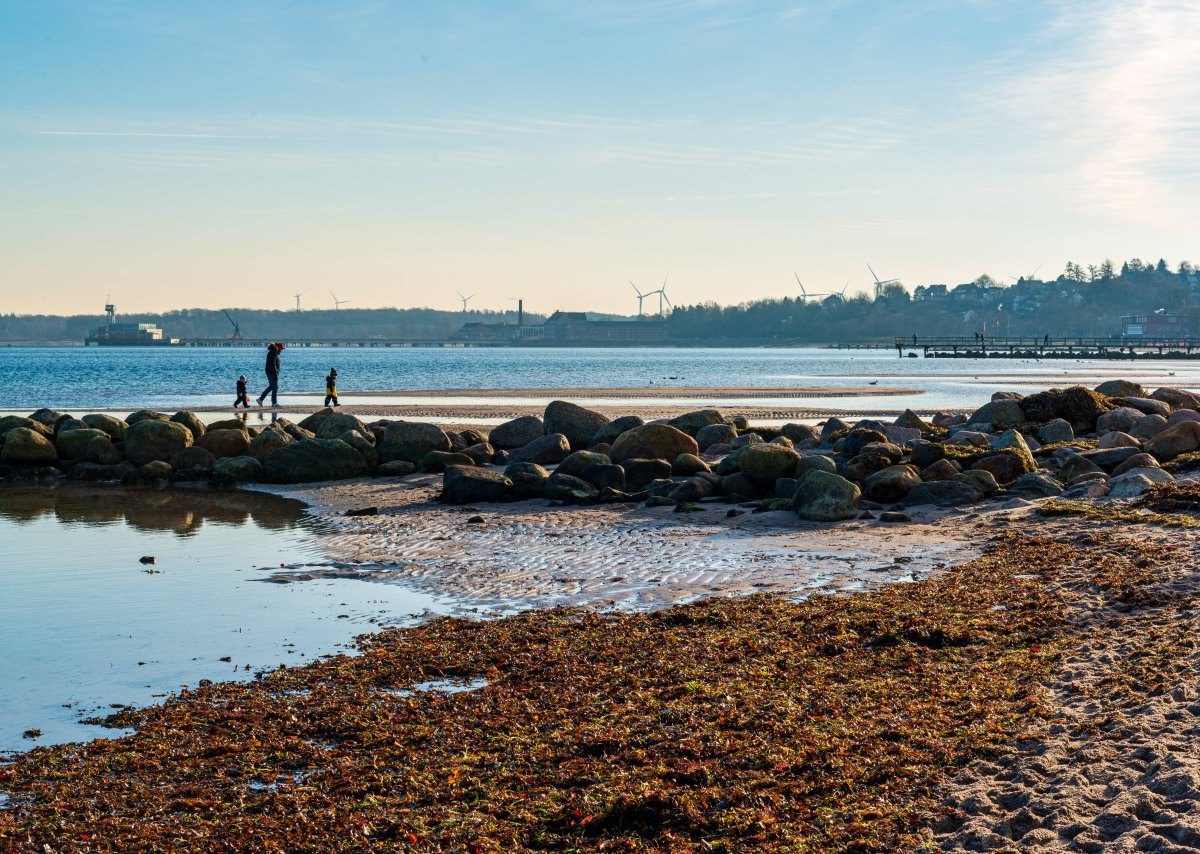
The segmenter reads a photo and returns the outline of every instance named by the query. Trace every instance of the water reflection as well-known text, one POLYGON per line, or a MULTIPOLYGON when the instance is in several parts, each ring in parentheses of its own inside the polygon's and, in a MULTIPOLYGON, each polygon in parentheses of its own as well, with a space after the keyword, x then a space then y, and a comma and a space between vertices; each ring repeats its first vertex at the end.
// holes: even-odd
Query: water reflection
POLYGON ((161 490, 117 490, 110 487, 64 486, 56 488, 0 488, 0 518, 26 523, 49 515, 68 525, 104 526, 125 523, 135 529, 149 532, 170 531, 181 537, 193 536, 206 522, 237 526, 253 522, 257 527, 270 530, 287 530, 305 521, 305 508, 301 502, 265 494, 234 491, 209 492, 161 490))

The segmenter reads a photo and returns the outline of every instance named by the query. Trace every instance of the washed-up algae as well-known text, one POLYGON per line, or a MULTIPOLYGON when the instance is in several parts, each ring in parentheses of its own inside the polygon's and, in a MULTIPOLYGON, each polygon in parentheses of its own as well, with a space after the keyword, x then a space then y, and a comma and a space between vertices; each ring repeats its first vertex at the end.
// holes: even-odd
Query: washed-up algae
POLYGON ((1153 554, 1094 535, 1081 544, 1003 533, 982 557, 929 580, 846 597, 712 599, 653 613, 605 615, 579 610, 537 611, 490 622, 442 618, 416 628, 386 631, 360 639, 362 653, 272 672, 253 684, 206 684, 158 706, 114 716, 113 724, 138 726, 137 734, 115 740, 37 749, 0 770, 0 788, 12 808, 0 810, 0 849, 65 851, 680 850, 898 851, 919 847, 939 802, 939 789, 954 769, 1036 725, 1048 711, 1039 688, 1072 636, 1060 575, 1086 566, 1092 595, 1125 596, 1155 566, 1153 554), (401 691, 429 679, 484 679, 487 687, 453 694, 401 691))
POLYGON ((1072 517, 1105 523, 1112 523, 1150 525, 1173 528, 1193 528, 1200 527, 1200 520, 1186 514, 1156 512, 1150 509, 1138 509, 1144 506, 1162 506, 1152 504, 1148 505, 1136 504, 1131 506, 1123 505, 1098 505, 1087 501, 1063 499, 1050 499, 1039 504, 1035 512, 1042 518, 1072 517))

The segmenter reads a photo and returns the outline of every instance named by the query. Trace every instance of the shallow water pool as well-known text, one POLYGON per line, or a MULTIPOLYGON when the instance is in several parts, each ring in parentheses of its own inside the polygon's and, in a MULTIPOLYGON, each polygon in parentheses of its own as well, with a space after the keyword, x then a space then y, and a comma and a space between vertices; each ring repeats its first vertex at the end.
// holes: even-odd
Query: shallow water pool
POLYGON ((114 711, 117 704, 146 705, 199 680, 252 679, 254 672, 283 664, 294 665, 346 647, 355 636, 385 624, 408 622, 416 614, 449 610, 439 599, 395 585, 366 585, 352 579, 327 578, 296 584, 267 583, 269 569, 321 561, 315 524, 298 502, 258 493, 203 493, 64 487, 56 489, 0 489, 0 752, 27 749, 40 744, 114 736, 117 731, 81 723, 84 719, 114 711))

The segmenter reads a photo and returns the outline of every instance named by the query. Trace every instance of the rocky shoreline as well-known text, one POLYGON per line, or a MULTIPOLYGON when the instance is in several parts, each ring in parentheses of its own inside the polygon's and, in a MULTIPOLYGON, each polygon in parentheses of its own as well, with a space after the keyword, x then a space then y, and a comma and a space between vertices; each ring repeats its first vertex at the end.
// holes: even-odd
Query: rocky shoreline
POLYGON ((912 506, 958 507, 993 498, 1086 500, 1135 497, 1200 465, 1200 396, 1174 387, 1149 392, 1134 383, 1112 379, 1092 389, 1077 386, 1027 395, 1001 391, 971 415, 935 414, 927 421, 910 410, 893 421, 864 419, 852 424, 833 417, 818 425, 753 426, 745 419, 708 408, 649 423, 634 414, 615 418, 562 400, 549 403, 542 416, 523 416, 488 429, 446 430, 432 423, 382 419, 370 421, 327 407, 297 422, 281 417, 262 427, 234 418, 206 425, 190 411, 168 414, 142 410, 122 419, 98 412, 78 419, 49 410, 0 418, 0 482, 53 484, 65 480, 148 486, 226 487, 252 483, 297 484, 364 478, 401 478, 420 473, 442 473, 442 501, 458 505, 540 499, 566 504, 645 504, 688 511, 723 502, 737 515, 744 505, 794 510, 801 519, 823 523, 862 517, 902 523, 912 506))

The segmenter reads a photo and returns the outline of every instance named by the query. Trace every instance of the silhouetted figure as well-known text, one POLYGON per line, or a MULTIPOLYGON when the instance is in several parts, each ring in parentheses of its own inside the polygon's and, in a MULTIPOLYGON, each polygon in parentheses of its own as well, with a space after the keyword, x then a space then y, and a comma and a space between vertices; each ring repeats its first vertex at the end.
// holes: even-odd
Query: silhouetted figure
POLYGON ((280 354, 286 346, 281 342, 275 342, 268 345, 265 366, 265 373, 267 377, 267 387, 257 399, 257 404, 261 407, 268 392, 271 396, 271 406, 278 406, 277 398, 278 390, 278 378, 280 370, 280 354))
POLYGON ((249 408, 249 401, 247 387, 247 379, 245 375, 241 375, 237 381, 236 386, 236 393, 237 397, 233 406, 236 408, 240 405, 244 408, 249 408))
POLYGON ((338 374, 335 368, 332 368, 326 378, 326 395, 324 405, 328 408, 331 404, 331 400, 333 406, 339 406, 336 384, 338 374))

